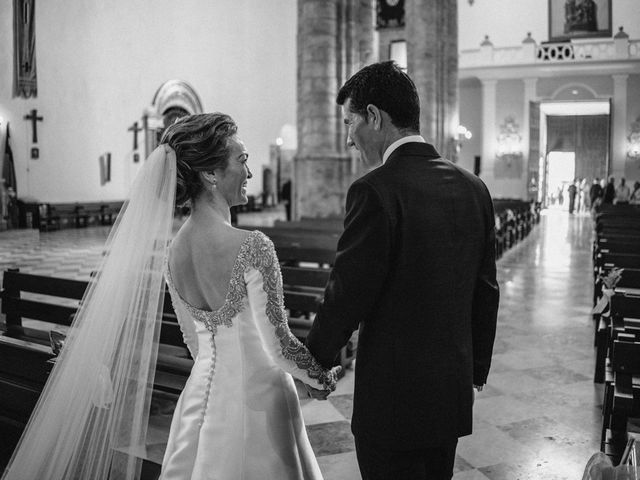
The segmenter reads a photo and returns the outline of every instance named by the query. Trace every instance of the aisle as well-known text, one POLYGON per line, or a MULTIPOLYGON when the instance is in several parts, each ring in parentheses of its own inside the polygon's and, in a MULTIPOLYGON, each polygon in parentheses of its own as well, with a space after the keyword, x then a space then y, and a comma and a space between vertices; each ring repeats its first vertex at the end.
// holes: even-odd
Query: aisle
MULTIPOLYGON (((498 329, 492 368, 486 389, 477 396, 474 408, 475 426, 473 435, 460 441, 457 455, 474 469, 456 473, 455 479, 580 479, 588 457, 599 448, 600 412, 602 389, 592 383, 594 361, 592 321, 589 313, 592 293, 591 248, 591 219, 586 215, 569 215, 566 211, 544 211, 542 221, 527 239, 498 261, 498 272, 501 294, 498 329)), ((464 470, 464 462, 458 462, 457 469, 464 470)))

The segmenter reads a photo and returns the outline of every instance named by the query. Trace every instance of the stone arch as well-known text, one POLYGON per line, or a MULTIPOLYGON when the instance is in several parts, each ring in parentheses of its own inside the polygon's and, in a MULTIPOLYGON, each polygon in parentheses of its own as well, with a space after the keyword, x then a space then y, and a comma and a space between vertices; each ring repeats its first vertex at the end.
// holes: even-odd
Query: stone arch
POLYGON ((174 79, 166 82, 158 88, 154 96, 152 104, 156 112, 162 115, 168 110, 172 108, 180 108, 191 114, 203 113, 202 103, 194 88, 186 82, 178 79, 174 79))
POLYGON ((591 100, 600 98, 596 91, 588 85, 581 83, 573 82, 575 83, 570 83, 564 84, 554 91, 551 97, 554 100, 564 100, 568 101, 583 100, 591 100))
POLYGON ((178 79, 174 79, 166 82, 159 87, 154 96, 151 105, 146 108, 144 116, 145 120, 146 156, 156 147, 165 128, 179 118, 185 115, 197 114, 203 112, 202 103, 197 93, 193 87, 185 81, 178 79))

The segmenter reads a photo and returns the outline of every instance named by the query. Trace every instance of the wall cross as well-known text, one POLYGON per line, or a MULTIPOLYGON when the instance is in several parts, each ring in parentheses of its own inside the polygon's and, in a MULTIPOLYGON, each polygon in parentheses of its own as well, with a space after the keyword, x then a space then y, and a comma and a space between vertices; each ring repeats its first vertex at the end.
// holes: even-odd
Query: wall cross
POLYGON ((24 116, 25 121, 26 120, 31 120, 32 124, 32 140, 33 144, 38 142, 37 135, 37 122, 39 121, 43 121, 43 117, 37 115, 37 109, 32 109, 30 113, 30 114, 24 116))
POLYGON ((138 123, 137 121, 132 124, 132 126, 128 128, 128 131, 132 131, 133 133, 133 149, 135 152, 138 148, 138 132, 143 130, 143 128, 142 127, 138 127, 138 123))

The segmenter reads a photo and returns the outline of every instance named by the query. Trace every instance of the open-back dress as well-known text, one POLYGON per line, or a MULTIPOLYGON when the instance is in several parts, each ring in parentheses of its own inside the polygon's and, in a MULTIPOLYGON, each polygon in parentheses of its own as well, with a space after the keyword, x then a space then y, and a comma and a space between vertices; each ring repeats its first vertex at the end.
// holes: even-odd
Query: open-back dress
POLYGON ((306 348, 289 330, 283 300, 282 278, 273 243, 263 234, 255 230, 243 241, 236 259, 224 305, 215 311, 202 310, 187 303, 176 290, 166 261, 166 278, 175 311, 187 346, 194 360, 193 368, 175 408, 162 468, 161 480, 322 479, 321 474, 306 433, 296 390, 292 376, 319 389, 335 389, 335 376, 319 365, 306 348))

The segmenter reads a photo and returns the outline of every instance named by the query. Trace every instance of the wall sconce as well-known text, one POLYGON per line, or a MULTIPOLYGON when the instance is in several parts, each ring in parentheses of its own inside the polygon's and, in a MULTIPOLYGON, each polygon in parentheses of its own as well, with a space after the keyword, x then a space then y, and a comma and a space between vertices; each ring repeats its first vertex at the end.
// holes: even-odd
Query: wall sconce
POLYGON ((462 125, 457 126, 457 131, 459 138, 463 137, 468 140, 472 138, 472 132, 462 125))
POLYGON ((502 157, 508 155, 521 155, 522 151, 521 140, 522 138, 519 132, 519 127, 512 116, 508 116, 500 127, 500 133, 498 137, 497 154, 498 157, 502 157))
POLYGON ((640 158, 640 116, 636 121, 631 124, 630 134, 627 138, 628 140, 628 144, 627 153, 629 157, 636 159, 640 158))
POLYGON ((456 155, 459 153, 462 147, 462 143, 465 139, 468 140, 472 138, 472 132, 462 125, 458 125, 457 130, 457 138, 451 138, 450 141, 452 141, 455 146, 455 151, 456 155))

